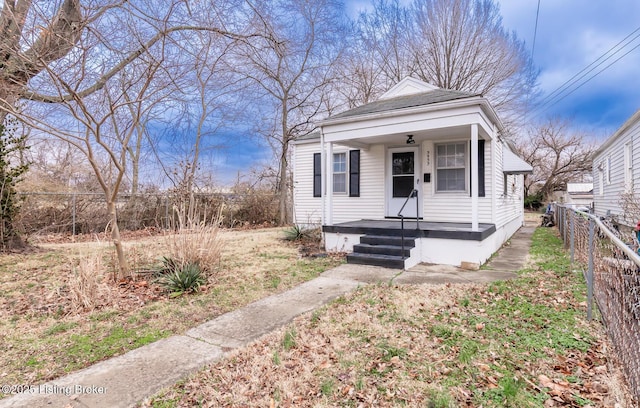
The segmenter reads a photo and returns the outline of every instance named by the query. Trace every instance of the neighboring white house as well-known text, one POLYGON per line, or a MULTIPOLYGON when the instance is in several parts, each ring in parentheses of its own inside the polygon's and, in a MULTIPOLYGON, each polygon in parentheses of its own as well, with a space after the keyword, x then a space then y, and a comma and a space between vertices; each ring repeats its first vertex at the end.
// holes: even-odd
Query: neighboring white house
POLYGON ((523 224, 523 174, 533 171, 531 167, 514 154, 501 136, 503 125, 487 100, 479 95, 442 89, 412 78, 405 78, 376 101, 333 116, 319 123, 320 131, 298 140, 294 147, 294 214, 296 224, 322 224, 326 250, 353 252, 348 258, 348 262, 367 263, 407 268, 420 262, 459 265, 463 262, 482 264, 523 224), (400 230, 399 213, 404 204, 402 215, 413 219, 404 221, 405 231, 400 230), (397 236, 406 235, 404 253, 397 249, 401 244, 397 236))
POLYGON ((594 206, 595 214, 599 216, 614 215, 619 222, 634 226, 638 220, 630 219, 634 217, 624 213, 622 202, 636 192, 640 184, 640 171, 635 171, 634 166, 640 166, 640 110, 638 110, 610 137, 605 141, 595 153, 593 161, 594 197, 594 206))
POLYGON ((558 191, 554 192, 554 200, 576 209, 590 209, 593 205, 593 182, 576 182, 572 183, 567 183, 565 191, 558 191))

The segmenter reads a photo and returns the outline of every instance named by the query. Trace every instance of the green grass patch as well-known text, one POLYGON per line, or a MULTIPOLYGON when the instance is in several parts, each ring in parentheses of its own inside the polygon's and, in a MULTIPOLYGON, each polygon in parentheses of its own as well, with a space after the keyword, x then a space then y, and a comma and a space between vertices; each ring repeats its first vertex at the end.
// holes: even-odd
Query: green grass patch
POLYGON ((49 336, 58 334, 66 332, 78 326, 78 323, 74 322, 59 322, 50 327, 44 332, 45 336, 49 336))
POLYGON ((88 334, 74 334, 69 337, 68 342, 67 357, 73 369, 81 367, 88 363, 94 363, 131 349, 140 347, 166 337, 170 334, 161 330, 144 328, 136 329, 125 329, 121 327, 115 327, 105 333, 98 329, 92 333, 88 334))

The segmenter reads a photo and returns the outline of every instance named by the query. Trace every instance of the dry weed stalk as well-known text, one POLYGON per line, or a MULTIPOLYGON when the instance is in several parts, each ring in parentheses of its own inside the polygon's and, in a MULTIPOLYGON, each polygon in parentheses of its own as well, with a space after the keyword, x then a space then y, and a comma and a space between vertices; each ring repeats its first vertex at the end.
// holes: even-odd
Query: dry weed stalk
POLYGON ((108 290, 100 281, 103 276, 103 267, 100 255, 94 255, 88 258, 84 258, 80 260, 78 266, 74 268, 74 273, 69 281, 69 285, 72 307, 75 312, 94 310, 99 304, 100 300, 100 296, 104 290, 108 290))
POLYGON ((201 218, 197 215, 192 218, 186 217, 184 211, 176 211, 176 215, 173 228, 174 233, 166 236, 167 245, 169 249, 169 253, 168 258, 171 258, 179 267, 183 267, 189 264, 197 264, 203 272, 210 274, 215 264, 219 261, 221 252, 221 241, 218 233, 220 224, 222 220, 222 207, 211 219, 201 218))

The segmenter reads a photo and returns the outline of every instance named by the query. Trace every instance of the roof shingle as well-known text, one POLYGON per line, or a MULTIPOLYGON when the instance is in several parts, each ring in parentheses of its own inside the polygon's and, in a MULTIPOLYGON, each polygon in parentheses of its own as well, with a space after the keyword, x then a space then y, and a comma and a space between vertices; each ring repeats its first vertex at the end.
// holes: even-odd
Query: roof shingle
POLYGON ((408 95, 387 99, 383 99, 360 106, 341 113, 331 117, 329 119, 345 118, 369 114, 402 109, 433 104, 448 101, 472 97, 481 95, 458 91, 441 89, 437 89, 427 92, 408 95))

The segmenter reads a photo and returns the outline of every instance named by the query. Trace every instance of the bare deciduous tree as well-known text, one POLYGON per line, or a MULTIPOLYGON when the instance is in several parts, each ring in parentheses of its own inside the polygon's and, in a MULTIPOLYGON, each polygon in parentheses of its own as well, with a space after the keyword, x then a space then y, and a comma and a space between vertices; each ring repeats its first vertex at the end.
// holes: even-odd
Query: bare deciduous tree
POLYGON ((370 89, 377 96, 408 74, 442 88, 481 94, 489 99, 507 124, 520 115, 536 86, 537 72, 532 69, 531 61, 523 42, 503 28, 499 8, 495 0, 415 0, 411 6, 404 6, 397 0, 375 0, 372 10, 361 15, 358 20, 358 39, 354 44, 358 53, 369 60, 353 59, 350 77, 359 80, 355 86, 360 89, 355 93, 363 104, 370 101, 370 89), (374 67, 366 66, 366 62, 374 63, 374 67))
POLYGON ((413 3, 417 33, 412 44, 414 50, 416 74, 426 81, 443 88, 481 94, 489 99, 497 110, 514 109, 523 100, 535 85, 535 76, 532 71, 530 58, 522 42, 512 33, 508 33, 503 27, 499 7, 493 0, 420 0, 413 3))
POLYGON ((341 51, 341 17, 338 6, 331 0, 311 2, 302 0, 283 0, 279 1, 258 1, 250 5, 254 21, 254 26, 262 36, 238 51, 237 71, 254 82, 262 92, 266 100, 274 104, 271 124, 264 133, 274 150, 279 168, 278 174, 277 191, 279 195, 279 225, 287 224, 291 219, 288 199, 290 190, 289 167, 290 144, 300 136, 312 130, 312 122, 325 108, 326 93, 333 78, 333 67, 341 51))
POLYGON ((69 143, 80 151, 88 161, 107 200, 108 210, 112 217, 112 235, 118 257, 120 276, 129 272, 120 241, 115 201, 127 169, 127 155, 134 151, 133 158, 140 159, 131 138, 137 133, 139 141, 144 129, 141 125, 152 104, 150 95, 159 90, 151 85, 154 77, 165 61, 166 42, 178 32, 203 32, 232 39, 249 39, 253 34, 237 35, 223 27, 236 27, 234 22, 221 20, 218 11, 226 7, 226 3, 213 8, 205 2, 193 4, 180 0, 161 2, 146 0, 31 0, 17 1, 3 0, 0 11, 0 123, 9 112, 37 131, 51 134, 69 143), (202 12, 195 19, 191 12, 195 6, 202 12), (138 70, 136 64, 146 65, 146 69, 138 70))
MULTIPOLYGON (((134 69, 123 71, 116 76, 109 87, 95 93, 90 97, 81 98, 77 97, 72 101, 60 103, 77 124, 78 132, 56 130, 51 133, 57 137, 68 142, 83 154, 93 170, 96 179, 105 196, 110 222, 111 238, 114 244, 118 260, 118 278, 128 276, 129 268, 121 242, 116 205, 117 197, 127 170, 128 147, 142 119, 151 107, 147 102, 147 97, 153 101, 152 94, 154 90, 151 84, 161 62, 150 58, 140 58, 135 63, 143 74, 134 69), (107 172, 101 165, 100 158, 106 159, 109 164, 107 172)), ((58 83, 61 90, 73 94, 69 84, 59 77, 51 78, 58 83)))
POLYGON ((540 192, 543 198, 547 199, 554 191, 565 189, 568 182, 580 180, 591 175, 592 163, 592 156, 596 149, 595 144, 588 141, 584 135, 569 132, 567 123, 556 120, 551 120, 530 133, 527 138, 516 141, 516 148, 521 157, 533 166, 533 174, 525 176, 525 196, 535 192, 540 192))
POLYGON ((90 0, 29 0, 17 1, 3 0, 0 12, 0 123, 7 113, 14 113, 20 119, 20 114, 14 107, 21 100, 57 103, 83 97, 103 88, 108 81, 159 42, 174 33, 184 31, 201 31, 236 39, 252 38, 254 34, 237 34, 215 25, 221 22, 218 16, 195 25, 188 4, 180 0, 174 0, 160 3, 144 0, 135 1, 119 0, 104 1, 90 0), (86 53, 90 48, 99 49, 110 54, 109 68, 89 80, 85 77, 83 83, 72 83, 74 94, 47 95, 38 87, 30 87, 31 81, 49 68, 60 73, 90 56, 86 53), (125 24, 119 31, 100 32, 105 21, 115 20, 125 24), (78 46, 79 41, 91 31, 95 41, 90 47, 78 46), (128 24, 140 24, 139 29, 134 32, 125 29, 128 24), (116 58, 115 51, 120 51, 116 58))

